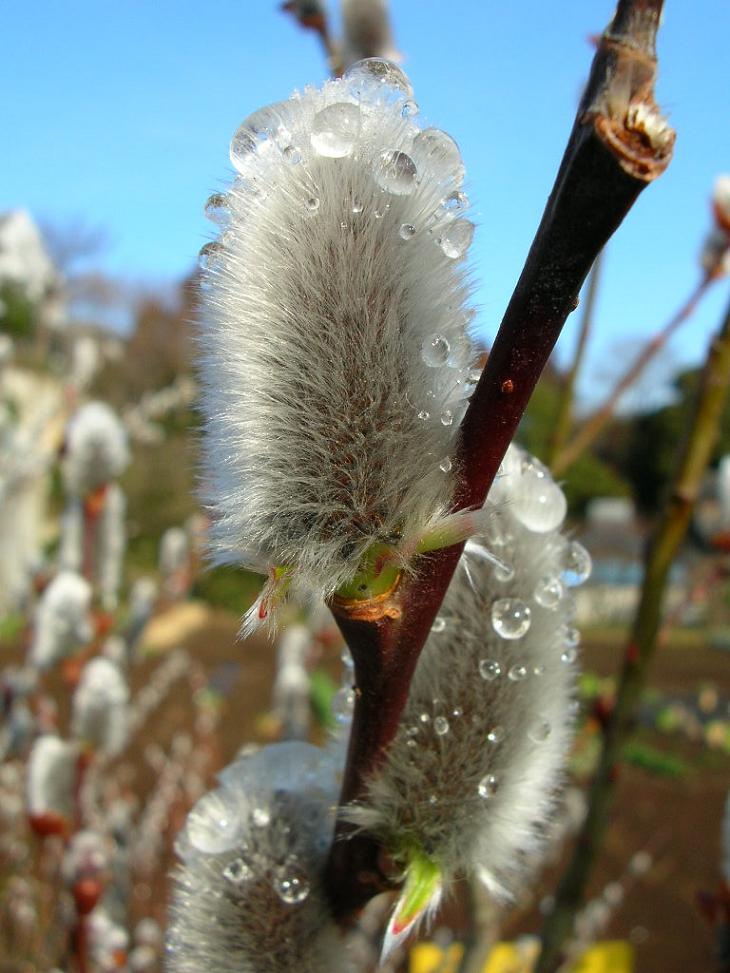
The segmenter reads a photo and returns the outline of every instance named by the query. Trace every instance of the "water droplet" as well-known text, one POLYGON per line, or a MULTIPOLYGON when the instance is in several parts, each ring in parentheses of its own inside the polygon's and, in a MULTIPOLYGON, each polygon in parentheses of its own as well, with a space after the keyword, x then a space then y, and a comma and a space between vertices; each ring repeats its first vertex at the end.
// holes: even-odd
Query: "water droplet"
POLYGON ((230 217, 229 202, 228 198, 225 194, 215 193, 210 196, 207 200, 204 207, 204 214, 206 218, 215 223, 222 226, 226 224, 230 217))
POLYGON ((335 694, 332 700, 332 711, 335 718, 338 723, 343 724, 350 721, 354 709, 355 701, 355 691, 349 686, 341 689, 335 694))
POLYGON ((562 577, 566 584, 571 587, 577 586, 585 582, 590 575, 592 566, 591 557, 585 548, 578 541, 572 541, 567 545, 563 560, 563 570, 562 577))
POLYGON ((515 574, 514 569, 508 564, 504 563, 495 564, 493 575, 496 580, 501 583, 506 583, 512 580, 515 574))
POLYGON ((487 734, 487 740, 491 745, 496 745, 502 742, 504 738, 505 732, 503 726, 494 726, 487 734))
POLYGON ((443 472, 447 473, 451 471, 452 467, 452 463, 451 459, 447 456, 441 461, 439 465, 439 469, 443 472))
POLYGON ((565 591, 564 587, 560 579, 555 577, 545 576, 538 581, 534 591, 534 598, 537 604, 547 609, 553 609, 557 608, 564 595, 565 591))
POLYGON ((258 143, 255 135, 248 128, 244 123, 235 133, 231 142, 229 150, 230 159, 234 167, 240 172, 244 172, 251 153, 255 152, 258 143))
POLYGON ((434 719, 433 724, 434 730, 437 735, 442 736, 448 734, 450 728, 448 720, 444 716, 439 716, 434 719))
POLYGON ((531 740, 536 743, 540 743, 544 742, 549 738, 552 729, 550 723, 546 721, 542 721, 535 726, 529 731, 528 735, 531 740))
MULTIPOLYGON (((447 363, 449 367, 457 369, 462 369, 468 362, 472 356, 472 346, 470 340, 465 335, 461 335, 452 340, 449 357, 447 363)), ((468 393, 471 394, 471 388, 468 393)))
POLYGON ((344 666, 349 669, 354 669, 354 661, 349 649, 346 645, 341 652, 341 661, 344 666))
POLYGON ((302 903, 308 896, 310 892, 310 884, 306 874, 296 858, 292 857, 286 863, 277 873, 274 879, 274 889, 281 900, 288 904, 294 905, 302 903))
POLYGON ((428 411, 422 410, 418 413, 418 418, 425 421, 429 419, 430 418, 430 414, 428 411))
POLYGON ((459 707, 455 707, 452 711, 452 715, 454 718, 458 718, 462 716, 463 714, 463 710, 459 707))
POLYGON ((531 612, 528 606, 520 599, 503 598, 493 602, 491 613, 492 626, 500 637, 511 640, 522 638, 529 629, 531 621, 531 612))
POLYGON ((575 662, 577 658, 577 650, 575 647, 569 646, 561 653, 561 661, 566 664, 571 664, 575 662))
POLYGON ((392 62, 386 59, 373 57, 361 60, 353 64, 344 74, 343 79, 350 82, 353 90, 367 92, 368 88, 389 87, 399 94, 411 98, 413 91, 410 83, 404 72, 392 62))
POLYGON ((420 132, 413 141, 413 152, 424 170, 428 170, 430 176, 440 182, 447 182, 458 185, 464 180, 464 167, 459 149, 455 141, 446 133, 436 128, 427 128, 420 132))
POLYGON ((353 199, 352 206, 352 210, 353 214, 357 214, 363 212, 363 204, 361 200, 357 197, 353 199))
POLYGON ((438 799, 437 795, 433 794, 431 794, 428 799, 428 803, 433 806, 437 804, 438 803, 438 799))
POLYGON ((224 790, 217 790, 205 794, 194 806, 188 816, 186 824, 186 835, 191 845, 196 851, 208 854, 218 854, 231 850, 237 843, 241 823, 235 799, 224 790))
POLYGON ((452 216, 457 215, 469 206, 469 200, 466 194, 459 191, 450 194, 441 201, 441 210, 446 214, 452 216))
POLYGON ((249 865, 243 859, 239 857, 234 859, 225 866, 222 873, 224 878, 232 884, 237 886, 246 882, 252 878, 253 872, 249 865))
POLYGON ((319 155, 331 158, 341 158, 350 154, 357 140, 360 127, 360 110, 356 105, 344 102, 331 105, 316 114, 312 124, 312 131, 310 137, 312 146, 319 155))
POLYGON ((421 349, 421 356, 426 365, 430 367, 438 367, 446 364, 450 353, 450 345, 447 339, 442 335, 437 333, 431 335, 423 341, 421 349))
POLYGON ((533 464, 529 464, 519 477, 515 477, 511 488, 510 499, 511 509, 515 518, 529 530, 539 533, 544 533, 557 529, 563 521, 567 510, 567 502, 562 490, 550 477, 544 469, 533 464))
POLYGON ((390 202, 386 202, 381 204, 375 209, 374 214, 376 219, 380 219, 384 218, 387 213, 390 209, 390 202))
POLYGON ((257 827, 266 827, 269 825, 271 818, 270 811, 264 807, 255 807, 252 812, 252 818, 253 824, 257 827))
POLYGON ((222 250, 219 244, 214 242, 209 242, 204 245, 199 252, 198 260, 200 268, 205 271, 215 270, 218 265, 219 260, 222 254, 222 250))
POLYGON ((523 665, 519 664, 515 664, 508 670, 508 678, 513 681, 519 681, 523 679, 527 676, 527 668, 523 665))
POLYGON ((416 166, 411 157, 404 153, 396 150, 386 150, 381 154, 374 170, 374 177, 376 182, 381 188, 394 195, 409 195, 415 187, 417 171, 416 166))
POLYGON ((311 212, 316 212, 320 206, 320 202, 319 198, 315 197, 309 197, 306 201, 305 205, 307 209, 311 212))
POLYGON ((478 785, 478 793, 481 798, 486 799, 493 797, 497 793, 498 787, 498 781, 496 776, 492 774, 486 774, 481 780, 478 785))
POLYGON ((404 104, 401 110, 401 114, 403 118, 408 118, 416 115, 419 111, 419 107, 417 103, 412 100, 407 100, 404 104))
POLYGON ((446 627, 446 621, 444 617, 440 616, 436 616, 432 625, 431 631, 435 633, 443 632, 446 627))
POLYGON ((451 259, 456 259, 464 255, 471 244, 474 232, 474 226, 469 220, 458 219, 447 225, 442 232, 438 242, 445 255, 451 259))
POLYGON ((349 224, 345 221, 341 221, 340 224, 340 228, 343 230, 347 230, 349 224))
POLYGON ((546 670, 544 665, 538 665, 533 668, 533 674, 538 677, 543 675, 546 670))
POLYGON ((580 632, 577 628, 567 627, 564 632, 564 640, 565 644, 571 647, 577 647, 580 643, 580 632))
POLYGON ((481 659, 478 665, 480 676, 487 681, 493 681, 501 675, 502 669, 500 663, 495 660, 481 659))
POLYGON ((285 158, 290 164, 295 165, 299 164, 302 159, 302 154, 299 148, 293 145, 287 145, 283 150, 283 154, 285 158))
POLYGON ((401 225, 399 232, 399 236, 404 240, 408 240, 412 239, 415 234, 416 230, 412 224, 405 223, 401 225))
POLYGON ((419 716, 419 718, 420 722, 425 724, 429 722, 430 722, 430 715, 426 712, 422 712, 419 716))
POLYGON ((453 413, 449 410, 445 410, 441 413, 440 420, 442 425, 446 426, 450 426, 453 422, 453 413))
POLYGON ((282 101, 258 110, 248 117, 239 127, 233 137, 230 147, 230 158, 233 165, 239 172, 244 172, 251 155, 257 148, 260 142, 276 134, 282 127, 282 117, 288 110, 287 104, 282 101))
POLYGON ((412 749, 417 747, 417 741, 413 739, 409 739, 405 742, 407 746, 412 749))

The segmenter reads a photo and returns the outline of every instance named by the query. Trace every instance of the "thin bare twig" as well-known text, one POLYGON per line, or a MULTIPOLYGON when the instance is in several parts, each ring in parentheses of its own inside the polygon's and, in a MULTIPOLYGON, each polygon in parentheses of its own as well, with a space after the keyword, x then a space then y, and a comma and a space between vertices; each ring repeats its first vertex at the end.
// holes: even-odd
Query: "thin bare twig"
POLYGON ((548 466, 552 469, 556 458, 562 451, 569 437, 573 421, 575 391, 576 381, 582 365, 592 324, 603 256, 602 251, 597 257, 590 273, 586 287, 586 296, 583 303, 580 328, 572 363, 566 374, 561 377, 557 412, 546 461, 548 466))
POLYGON ((553 473, 557 476, 563 473, 579 458, 601 433, 613 415, 621 397, 637 380, 648 364, 661 350, 679 327, 693 314, 702 298, 715 278, 710 275, 704 275, 687 300, 660 331, 648 341, 635 360, 617 382, 604 403, 583 423, 573 439, 567 446, 557 452, 551 465, 553 473))
MULTIPOLYGON (((674 135, 656 110, 653 94, 656 65, 654 45, 662 3, 658 0, 621 0, 613 21, 602 38, 555 183, 523 271, 462 424, 456 465, 461 477, 456 506, 458 510, 481 506, 568 314, 576 307, 579 291, 594 260, 644 187, 664 171, 671 157, 674 135)), ((417 573, 374 602, 336 603, 331 606, 355 661, 356 701, 341 801, 343 805, 362 796, 397 727, 417 661, 462 551, 460 544, 423 557, 417 573)), ((341 917, 348 916, 378 891, 390 885, 377 843, 365 833, 356 835, 340 820, 328 867, 327 881, 334 910, 341 917)))
POLYGON ((589 875, 598 854, 609 816, 618 761, 646 680, 647 670, 656 646, 669 572, 686 534, 694 504, 718 434, 720 420, 730 382, 730 310, 729 306, 723 323, 710 348, 684 446, 672 484, 670 497, 655 527, 646 557, 644 578, 639 605, 626 648, 613 711, 605 726, 601 757, 590 791, 588 812, 571 860, 558 889, 554 907, 543 930, 543 948, 535 973, 553 973, 560 963, 563 946, 571 932, 575 913, 582 900, 589 875))

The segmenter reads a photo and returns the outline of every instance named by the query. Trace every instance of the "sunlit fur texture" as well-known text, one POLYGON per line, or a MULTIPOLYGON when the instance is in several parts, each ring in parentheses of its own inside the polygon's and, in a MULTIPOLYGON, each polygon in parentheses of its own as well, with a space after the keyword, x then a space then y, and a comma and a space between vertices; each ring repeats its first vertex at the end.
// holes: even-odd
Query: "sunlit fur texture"
POLYGON ((464 173, 455 144, 442 133, 421 138, 419 125, 402 112, 411 90, 396 67, 386 67, 401 88, 381 81, 357 64, 349 75, 257 113, 247 123, 256 148, 235 157, 240 173, 224 200, 229 212, 220 241, 209 249, 203 281, 200 347, 205 422, 203 492, 213 518, 212 541, 218 560, 240 561, 261 572, 286 565, 291 590, 326 597, 354 577, 365 551, 377 541, 412 553, 412 541, 448 512, 454 489, 453 475, 439 468, 455 447, 455 433, 474 382, 473 351, 466 330, 470 318, 466 272, 461 259, 448 257, 440 244, 461 230, 470 240, 472 225, 459 217, 467 199, 457 193, 464 173), (342 103, 356 111, 357 132, 348 155, 336 158, 318 154, 312 142, 321 109, 342 103), (383 151, 407 153, 418 173, 402 194, 381 189, 374 175, 383 151), (430 367, 421 351, 439 334, 449 343, 449 364, 430 367), (412 238, 401 238, 403 225, 415 227, 412 238))
POLYGON ((185 862, 177 871, 168 941, 167 973, 341 973, 350 970, 340 933, 332 920, 322 887, 321 872, 332 834, 336 783, 332 765, 321 751, 307 744, 287 743, 267 747, 252 757, 236 761, 221 774, 222 787, 218 792, 227 802, 227 814, 237 816, 239 828, 235 841, 216 853, 205 853, 195 846, 190 820, 182 838, 185 862), (296 876, 308 885, 308 893, 300 901, 286 902, 277 890, 282 879, 296 876), (232 862, 246 869, 246 877, 236 882, 223 875, 232 862))
POLYGON ((517 889, 543 840, 573 734, 571 707, 575 678, 571 596, 565 588, 556 608, 544 608, 535 599, 535 590, 544 577, 559 579, 569 545, 557 530, 537 533, 527 530, 516 517, 510 494, 520 494, 524 456, 513 448, 497 489, 491 529, 484 543, 515 571, 512 580, 499 581, 478 544, 469 543, 440 612, 444 628, 431 634, 418 665, 400 727, 383 766, 372 781, 366 802, 349 810, 349 817, 379 835, 391 851, 406 858, 408 847, 417 846, 441 867, 446 885, 457 873, 480 877, 494 894, 504 898, 517 889), (521 599, 531 610, 531 626, 521 639, 499 638, 492 624, 492 603, 503 598, 521 599), (479 668, 490 661, 500 667, 497 679, 483 678, 479 668), (514 679, 508 675, 514 666, 525 666, 526 676, 514 679), (448 732, 438 735, 439 717, 448 721, 448 732), (487 775, 493 775, 496 788, 490 796, 487 775), (489 796, 480 796, 480 783, 489 796))

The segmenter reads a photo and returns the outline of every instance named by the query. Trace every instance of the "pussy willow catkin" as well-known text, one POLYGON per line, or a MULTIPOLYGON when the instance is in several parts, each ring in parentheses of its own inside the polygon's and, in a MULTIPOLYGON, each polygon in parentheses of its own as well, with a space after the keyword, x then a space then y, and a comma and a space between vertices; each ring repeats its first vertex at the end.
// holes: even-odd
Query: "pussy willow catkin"
MULTIPOLYGON (((258 611, 264 617, 283 589, 327 597, 382 560, 408 568, 423 541, 448 515, 454 489, 452 467, 456 430, 477 376, 469 335, 468 281, 463 260, 472 239, 474 225, 463 216, 469 203, 461 189, 465 171, 456 143, 442 130, 419 126, 408 80, 388 61, 373 59, 355 64, 343 77, 256 112, 236 131, 230 155, 238 174, 228 192, 210 198, 206 211, 222 227, 218 240, 204 247, 200 349, 205 421, 203 490, 213 517, 212 537, 218 559, 241 562, 273 578, 258 611)), ((465 535, 464 517, 451 527, 465 535)))

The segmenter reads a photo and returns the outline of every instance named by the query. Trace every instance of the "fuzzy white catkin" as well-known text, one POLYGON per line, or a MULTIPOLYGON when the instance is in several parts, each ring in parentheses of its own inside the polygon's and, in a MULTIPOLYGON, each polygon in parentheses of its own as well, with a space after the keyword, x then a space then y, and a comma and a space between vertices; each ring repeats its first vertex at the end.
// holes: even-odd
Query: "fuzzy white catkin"
POLYGON ((72 818, 74 810, 74 791, 79 750, 75 742, 64 741, 54 734, 44 734, 35 741, 29 757, 26 784, 26 798, 29 815, 39 816, 50 812, 68 820, 72 818))
POLYGON ((70 420, 66 432, 66 453, 63 466, 66 485, 70 494, 82 497, 119 476, 127 466, 130 460, 126 433, 121 422, 112 409, 103 402, 93 401, 81 406, 70 420))
POLYGON ((458 425, 476 378, 468 329, 468 278, 463 262, 474 228, 463 216, 469 202, 461 191, 464 169, 456 144, 444 132, 416 124, 409 82, 394 64, 374 59, 354 65, 343 77, 254 113, 235 134, 230 155, 239 173, 227 194, 209 199, 207 213, 223 226, 219 241, 205 246, 200 344, 204 423, 204 494, 213 517, 212 546, 220 560, 240 561, 261 572, 287 567, 290 591, 326 597, 353 579, 366 551, 377 543, 402 552, 448 513, 454 490, 451 462, 458 425))
POLYGON ((205 795, 192 810, 175 850, 185 859, 177 874, 167 941, 167 973, 200 973, 205 970, 227 973, 344 973, 350 969, 340 933, 330 916, 321 881, 321 871, 331 841, 337 788, 337 767, 330 756, 308 744, 292 742, 265 747, 252 756, 237 760, 219 775, 222 787, 205 795))
MULTIPOLYGON (((112 610, 116 607, 121 580, 126 542, 125 516, 126 512, 126 497, 117 483, 110 483, 105 491, 103 505, 91 528, 93 535, 91 542, 91 569, 95 586, 98 590, 102 605, 107 610, 112 610)), ((63 514, 61 525, 61 541, 59 553, 59 565, 63 570, 80 571, 84 568, 84 517, 83 500, 78 497, 71 497, 63 514)))
POLYGON ((29 663, 38 669, 47 669, 60 659, 81 647, 93 637, 93 627, 90 615, 92 591, 87 581, 79 575, 69 571, 61 571, 45 589, 36 610, 32 640, 29 655, 29 663))
POLYGON ((98 657, 89 661, 82 671, 80 680, 73 697, 71 728, 72 735, 81 742, 111 757, 120 753, 127 741, 129 730, 129 689, 123 674, 112 661, 104 657, 98 657))
POLYGON ((440 868, 445 886, 458 874, 478 877, 499 898, 514 893, 543 842, 573 733, 571 706, 574 689, 577 633, 572 629, 572 599, 563 581, 581 581, 590 567, 585 551, 562 537, 558 528, 566 509, 562 495, 543 468, 512 446, 486 506, 494 505, 485 545, 469 541, 418 665, 398 732, 363 804, 350 808, 348 817, 378 835, 397 857, 415 846, 440 868), (487 550, 496 553, 503 563, 495 565, 487 550))

